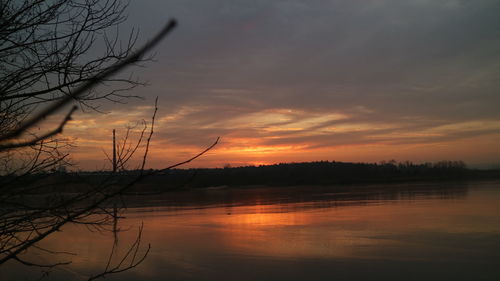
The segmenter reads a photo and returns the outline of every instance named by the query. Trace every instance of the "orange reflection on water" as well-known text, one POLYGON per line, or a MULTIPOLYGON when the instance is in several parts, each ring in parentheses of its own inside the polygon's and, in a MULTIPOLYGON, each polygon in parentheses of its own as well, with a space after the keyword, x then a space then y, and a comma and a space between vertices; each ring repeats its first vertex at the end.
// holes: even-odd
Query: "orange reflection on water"
MULTIPOLYGON (((437 193, 382 194, 359 198, 355 194, 343 197, 352 199, 325 199, 340 197, 334 193, 318 192, 318 200, 285 201, 286 189, 256 198, 253 202, 235 202, 205 207, 194 204, 184 207, 148 207, 129 210, 120 226, 122 230, 131 229, 120 234, 118 254, 123 253, 135 238, 138 226, 144 223, 143 244, 151 243, 152 251, 144 263, 134 271, 134 280, 160 280, 166 274, 174 274, 180 280, 194 280, 209 273, 222 279, 214 268, 237 266, 234 271, 243 270, 249 259, 256 263, 272 260, 291 261, 323 260, 328 261, 385 261, 392 268, 391 262, 428 262, 439 261, 452 262, 484 261, 499 256, 494 249, 500 244, 497 235, 500 231, 500 191, 496 189, 477 189, 446 192, 438 188, 437 193), (269 197, 275 197, 274 202, 269 203, 269 197)), ((83 226, 71 226, 42 244, 50 249, 77 252, 78 256, 71 257, 74 263, 67 267, 66 274, 84 276, 100 270, 106 262, 114 239, 111 233, 88 233, 83 226)), ((229 191, 216 191, 223 196, 236 196, 229 191)), ((49 262, 51 257, 38 256, 49 262)))

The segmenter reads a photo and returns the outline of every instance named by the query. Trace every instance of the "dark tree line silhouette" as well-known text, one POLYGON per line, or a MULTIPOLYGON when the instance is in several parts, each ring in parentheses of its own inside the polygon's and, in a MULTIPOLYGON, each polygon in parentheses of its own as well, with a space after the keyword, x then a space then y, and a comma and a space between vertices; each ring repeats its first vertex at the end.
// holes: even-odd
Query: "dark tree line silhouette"
MULTIPOLYGON (((284 163, 272 165, 237 167, 230 168, 174 170, 168 171, 168 174, 161 176, 155 176, 158 183, 162 182, 159 177, 165 177, 170 185, 197 187, 262 185, 317 185, 351 183, 380 182, 449 179, 463 179, 478 174, 468 169, 463 161, 442 161, 434 163, 417 164, 409 162, 397 163, 393 161, 377 163, 353 163, 329 161, 319 161, 317 162, 295 163, 284 163)), ((154 178, 148 180, 153 187, 154 178)))
MULTIPOLYGON (((481 170, 469 169, 463 161, 441 161, 433 163, 415 163, 409 162, 383 161, 379 163, 357 163, 326 161, 319 161, 315 162, 291 163, 283 163, 272 165, 233 167, 227 165, 223 168, 169 169, 171 170, 151 170, 151 175, 129 191, 135 194, 139 193, 160 192, 185 188, 237 187, 244 186, 272 186, 329 185, 365 183, 381 183, 427 181, 454 180, 495 179, 500 178, 500 170, 481 170)), ((50 182, 76 182, 70 187, 57 188, 53 186, 42 192, 66 192, 85 191, 87 187, 82 182, 98 182, 107 176, 109 172, 96 171, 90 172, 54 173, 50 178, 50 182)), ((142 171, 136 170, 130 170, 120 174, 119 181, 126 182, 133 178, 142 171)))

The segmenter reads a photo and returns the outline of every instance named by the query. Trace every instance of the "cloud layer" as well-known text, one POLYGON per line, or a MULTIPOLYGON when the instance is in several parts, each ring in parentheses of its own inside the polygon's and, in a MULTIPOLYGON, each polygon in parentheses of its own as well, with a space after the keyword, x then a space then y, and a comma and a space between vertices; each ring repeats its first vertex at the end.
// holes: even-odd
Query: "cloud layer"
MULTIPOLYGON (((157 49, 156 62, 137 73, 152 85, 133 92, 148 98, 145 102, 126 105, 109 105, 110 115, 86 114, 80 118, 86 125, 74 123, 70 133, 81 138, 80 151, 97 146, 96 140, 105 141, 110 129, 124 123, 149 116, 153 97, 160 96, 160 110, 151 163, 155 167, 176 161, 210 144, 219 135, 223 141, 210 155, 198 162, 197 166, 220 166, 225 163, 244 164, 312 160, 373 161, 394 158, 398 160, 431 161, 441 158, 462 159, 471 163, 491 162, 500 157, 500 149, 492 145, 500 139, 500 54, 500 1, 423 0, 320 1, 150 1, 131 2, 128 26, 139 26, 142 39, 151 36, 171 15, 179 20, 181 26, 157 49), (88 126, 94 126, 90 135, 88 126)), ((84 167, 91 157, 76 156, 84 167)))

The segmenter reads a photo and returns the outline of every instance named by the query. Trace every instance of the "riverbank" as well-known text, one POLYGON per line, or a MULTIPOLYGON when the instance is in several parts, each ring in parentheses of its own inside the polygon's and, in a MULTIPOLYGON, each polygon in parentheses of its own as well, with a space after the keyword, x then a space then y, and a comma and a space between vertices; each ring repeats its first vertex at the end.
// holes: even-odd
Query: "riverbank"
MULTIPOLYGON (((252 188, 265 186, 282 187, 297 187, 304 186, 310 187, 335 186, 340 190, 347 186, 351 189, 361 185, 382 185, 406 183, 447 182, 457 182, 500 179, 500 170, 481 170, 467 169, 463 163, 458 161, 444 161, 432 164, 395 163, 391 162, 378 164, 333 162, 321 161, 323 162, 292 163, 262 166, 237 167, 233 168, 193 169, 175 169, 162 172, 151 170, 145 171, 145 176, 126 191, 130 193, 158 193, 175 190, 203 189, 208 190, 214 190, 230 188, 252 188)), ((123 186, 136 181, 141 171, 127 171, 114 174, 109 172, 88 172, 41 174, 26 176, 20 184, 32 184, 40 187, 32 188, 33 192, 42 193, 49 193, 53 192, 66 193, 85 192, 100 186, 123 186)))

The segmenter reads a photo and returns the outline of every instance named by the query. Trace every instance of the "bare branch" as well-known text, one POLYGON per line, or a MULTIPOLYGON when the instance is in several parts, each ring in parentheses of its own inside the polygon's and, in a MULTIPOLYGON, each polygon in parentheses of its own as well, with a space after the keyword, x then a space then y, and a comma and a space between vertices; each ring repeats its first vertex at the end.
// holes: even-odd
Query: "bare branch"
POLYGON ((119 62, 98 75, 93 77, 70 94, 64 98, 56 102, 31 118, 14 130, 0 137, 0 141, 11 139, 17 137, 24 132, 41 121, 46 117, 57 112, 60 109, 82 94, 90 90, 100 82, 110 76, 114 75, 128 65, 129 65, 140 60, 142 56, 152 48, 174 29, 177 24, 175 20, 170 20, 162 30, 149 42, 140 49, 126 59, 119 62))
POLYGON ((56 135, 62 133, 63 129, 67 122, 68 122, 72 119, 71 116, 78 108, 77 106, 73 106, 72 108, 61 122, 58 127, 49 132, 35 138, 31 140, 23 142, 13 143, 0 144, 0 152, 6 150, 35 145, 40 142, 56 135))
POLYGON ((159 172, 163 172, 167 170, 172 169, 179 166, 186 164, 198 158, 209 151, 210 150, 217 145, 220 139, 220 137, 217 137, 216 141, 210 146, 198 154, 191 158, 185 161, 180 162, 176 164, 169 166, 160 170, 159 171, 159 172))
POLYGON ((150 133, 146 142, 146 147, 145 152, 143 156, 143 159, 141 167, 141 175, 143 172, 145 167, 147 155, 148 155, 150 143, 154 130, 155 119, 158 108, 157 103, 158 105, 158 97, 156 97, 155 102, 155 107, 151 122, 151 124, 150 133))

